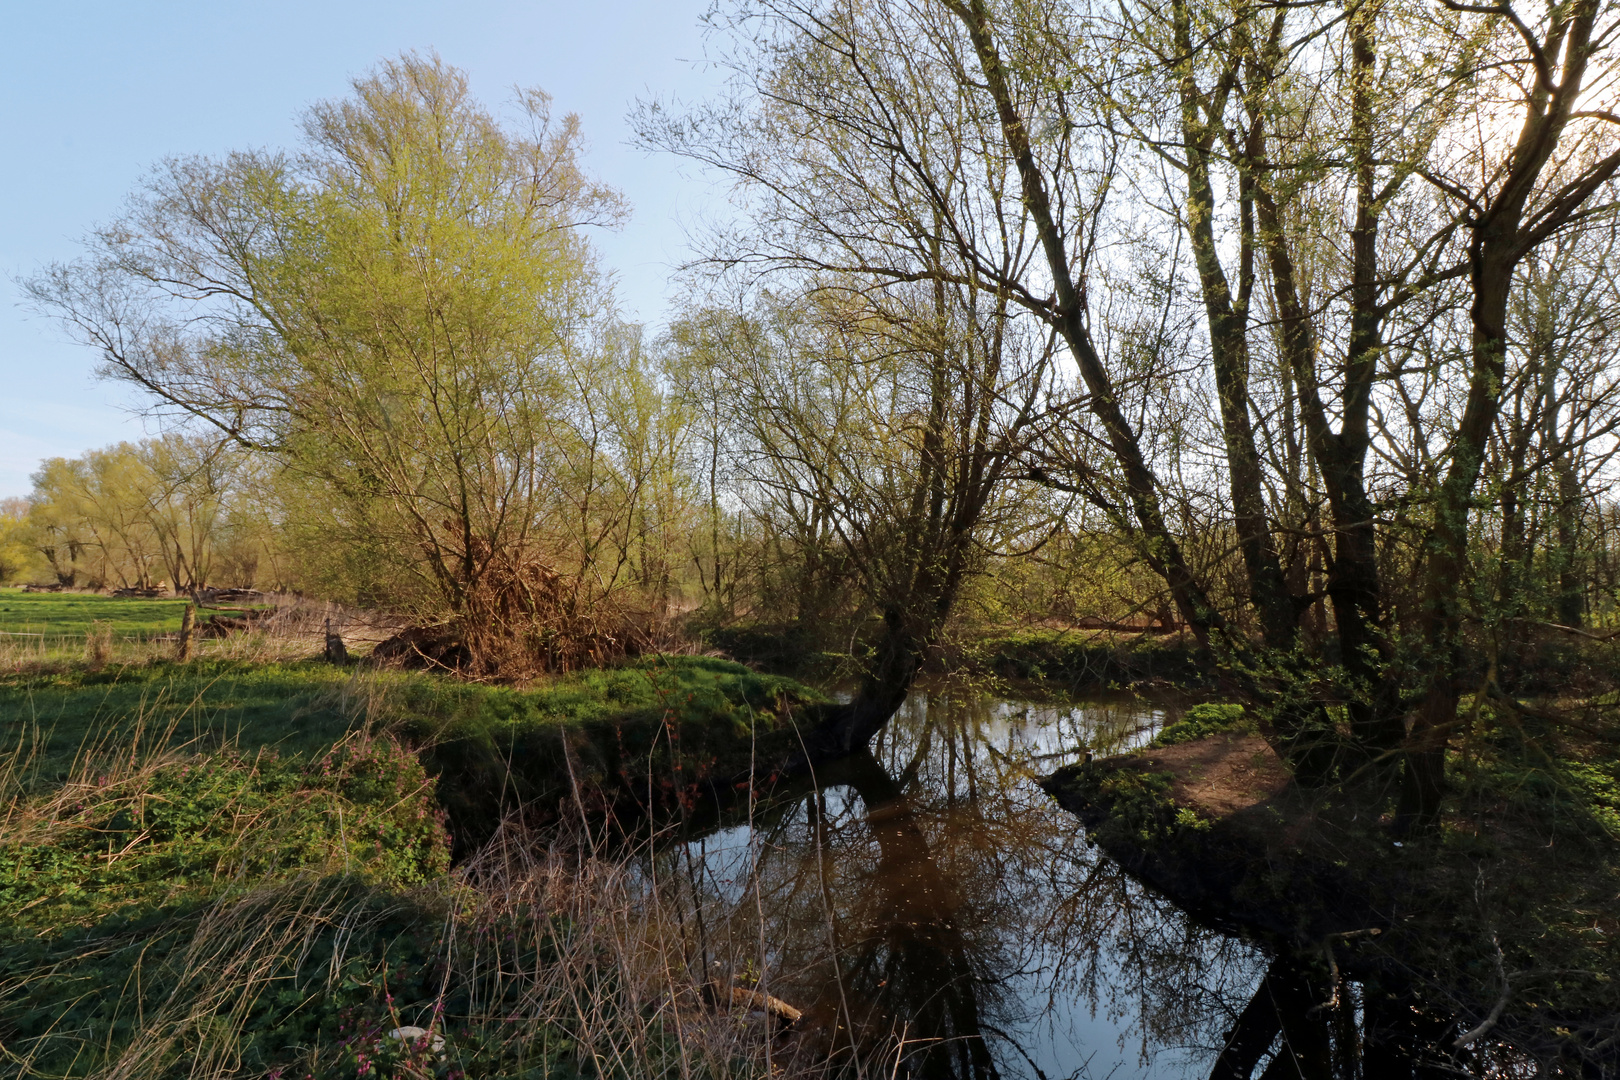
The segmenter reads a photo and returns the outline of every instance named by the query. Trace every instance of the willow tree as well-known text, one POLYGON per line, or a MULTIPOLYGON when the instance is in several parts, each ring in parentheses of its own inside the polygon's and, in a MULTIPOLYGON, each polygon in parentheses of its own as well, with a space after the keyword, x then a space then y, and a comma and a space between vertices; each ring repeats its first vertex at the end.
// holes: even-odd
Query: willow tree
POLYGON ((14 497, 0 500, 0 583, 10 583, 28 578, 43 571, 45 564, 37 547, 28 520, 29 505, 26 499, 14 497))
MULTIPOLYGON (((717 237, 704 265, 744 275, 760 274, 792 288, 841 289, 882 313, 882 320, 915 330, 937 319, 936 357, 935 405, 916 406, 914 416, 937 416, 946 439, 945 501, 934 498, 926 454, 893 460, 915 494, 914 504, 892 499, 895 524, 919 520, 907 507, 950 506, 957 492, 974 492, 960 504, 970 510, 998 487, 1041 486, 1096 503, 1166 583, 1183 620, 1206 646, 1226 625, 1171 525, 1152 459, 1160 436, 1145 409, 1162 355, 1136 367, 1122 363, 1091 303, 1108 292, 1103 222, 1116 176, 1108 150, 1070 137, 1061 117, 1043 117, 1042 138, 1055 131, 1062 168, 1037 163, 1029 136, 1008 147, 1027 95, 979 55, 995 43, 968 31, 952 6, 926 2, 820 3, 785 1, 739 6, 738 100, 730 107, 673 119, 654 109, 644 116, 647 142, 731 173, 750 212, 745 227, 717 237), (1077 468, 1056 477, 1044 464, 1057 443, 1078 450, 1077 468), (999 351, 1014 342, 1035 363, 1006 364, 999 351), (976 435, 980 410, 990 439, 976 435), (951 353, 986 356, 966 364, 951 353)), ((868 682, 851 710, 864 719, 840 729, 865 738, 888 718, 915 669, 915 659, 889 666, 880 645, 869 672, 895 674, 868 682)), ((886 575, 873 597, 913 585, 904 602, 913 612, 948 611, 953 590, 929 591, 954 577, 886 575)), ((953 549, 921 530, 882 550, 942 553, 953 549)), ((955 519, 966 552, 981 541, 971 514, 955 519)), ((912 655, 931 638, 897 630, 885 634, 912 655)), ((840 494, 862 490, 859 484, 839 483, 840 494)))
MULTIPOLYGON (((390 603, 458 621, 464 632, 554 640, 559 626, 586 641, 599 634, 578 584, 601 576, 578 573, 593 487, 603 480, 588 402, 604 369, 593 331, 607 298, 582 226, 613 224, 621 213, 618 197, 586 176, 578 162, 580 131, 575 116, 554 120, 540 91, 519 94, 516 124, 504 124, 470 97, 466 76, 436 59, 407 54, 354 81, 351 96, 308 109, 298 150, 170 160, 154 171, 122 217, 93 233, 83 260, 51 267, 28 285, 32 298, 103 355, 105 373, 145 390, 160 411, 284 460, 306 487, 303 526, 322 546, 370 554, 351 563, 390 603)), ((477 639, 473 652, 494 650, 494 640, 477 639)))
POLYGON ((727 171, 751 212, 746 225, 704 250, 703 267, 751 286, 767 285, 796 304, 791 332, 770 329, 775 316, 755 320, 765 331, 729 351, 738 421, 749 435, 753 485, 812 531, 853 574, 865 607, 881 624, 863 666, 860 691, 824 730, 827 748, 845 752, 864 745, 897 710, 970 579, 994 556, 1038 539, 1037 487, 1028 474, 1030 448, 1075 399, 1047 327, 1027 316, 1025 276, 1041 255, 993 114, 984 113, 962 71, 961 39, 947 15, 866 5, 762 4, 737 63, 740 96, 728 107, 682 118, 650 110, 642 116, 645 142, 727 171))
POLYGON ((711 250, 713 264, 758 273, 848 275, 870 294, 901 295, 921 281, 1005 296, 1010 320, 1033 323, 1065 347, 1061 374, 1074 380, 1022 475, 1095 502, 1167 585, 1185 623, 1225 666, 1233 689, 1269 706, 1277 748, 1325 778, 1320 745, 1348 738, 1375 759, 1405 759, 1405 826, 1434 819, 1446 733, 1454 729, 1475 546, 1483 534, 1476 489, 1511 386, 1507 303, 1531 253, 1604 211, 1616 169, 1613 5, 1597 0, 1538 8, 1397 0, 1324 6, 1255 0, 1077 3, 1062 0, 756 0, 735 5, 736 106, 648 126, 651 141, 732 173, 743 191, 748 223, 711 250), (1299 614, 1331 599, 1343 669, 1326 675, 1297 632, 1299 614), (1384 579, 1379 553, 1393 538, 1422 552, 1415 601, 1384 579), (1230 542, 1231 558, 1200 566, 1196 546, 1208 535, 1230 542), (1236 603, 1216 602, 1219 578, 1237 562, 1236 603), (1387 508, 1416 508, 1392 538, 1387 508), (1391 463, 1424 462, 1415 479, 1391 463), (1328 721, 1348 705, 1346 731, 1328 721))
POLYGON ((786 554, 800 564, 801 620, 823 621, 830 615, 824 594, 836 588, 854 597, 857 616, 877 623, 861 659, 859 691, 847 707, 832 711, 807 748, 813 756, 846 754, 865 746, 903 703, 916 675, 945 630, 963 590, 999 553, 1038 542, 1048 521, 1038 490, 1022 478, 1024 454, 1049 418, 1044 401, 1051 388, 1052 354, 1046 340, 1025 336, 1008 318, 1006 297, 932 283, 874 291, 853 275, 836 275, 793 298, 764 296, 749 311, 699 310, 675 327, 674 341, 687 355, 687 370, 699 366, 730 437, 732 489, 755 519, 785 540, 786 554))

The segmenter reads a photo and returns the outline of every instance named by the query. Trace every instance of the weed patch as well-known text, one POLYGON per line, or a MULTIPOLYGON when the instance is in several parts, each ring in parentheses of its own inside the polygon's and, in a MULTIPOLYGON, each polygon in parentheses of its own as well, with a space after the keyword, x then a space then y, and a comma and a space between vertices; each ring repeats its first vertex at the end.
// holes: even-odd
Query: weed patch
POLYGON ((156 665, 14 677, 4 689, 30 711, 5 718, 18 749, 4 779, 9 800, 0 836, 0 1068, 17 1075, 170 1077, 605 1077, 758 1075, 762 1030, 707 1011, 699 991, 710 973, 692 964, 683 915, 643 873, 636 849, 595 850, 564 826, 536 834, 524 815, 506 815, 454 871, 441 796, 447 790, 481 823, 536 792, 556 796, 651 775, 654 761, 677 798, 684 779, 747 762, 762 739, 789 737, 792 709, 821 699, 792 683, 719 661, 683 658, 581 674, 527 689, 480 686, 419 674, 342 672, 316 665, 156 665))
POLYGON ((1256 725, 1246 718, 1244 707, 1238 704, 1201 703, 1189 707, 1180 719, 1164 728, 1148 745, 1152 747, 1163 747, 1197 740, 1219 733, 1254 733, 1256 725))

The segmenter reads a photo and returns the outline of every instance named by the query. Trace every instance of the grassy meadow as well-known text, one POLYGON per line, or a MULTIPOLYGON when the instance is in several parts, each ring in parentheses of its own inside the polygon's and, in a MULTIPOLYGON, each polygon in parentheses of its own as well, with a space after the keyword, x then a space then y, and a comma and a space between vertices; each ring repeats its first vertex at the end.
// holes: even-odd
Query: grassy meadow
MULTIPOLYGON (((782 750, 795 736, 792 715, 823 700, 801 685, 707 657, 658 657, 509 688, 323 661, 202 656, 190 662, 117 654, 110 662, 14 663, 0 679, 0 1074, 33 1076, 394 1077, 748 1074, 760 1041, 732 1022, 684 1015, 697 991, 679 948, 679 915, 650 893, 624 840, 611 850, 582 839, 602 810, 628 802, 686 807, 748 765, 750 753, 782 750), (433 1033, 414 1040, 388 1034, 409 1025, 433 1033)), ((87 609, 142 632, 161 625, 151 602, 103 600, 87 609)), ((25 619, 72 610, 50 595, 18 601, 25 619)))
POLYGON ((0 635, 9 638, 42 639, 51 646, 71 642, 80 646, 98 622, 108 627, 116 640, 146 640, 159 635, 177 632, 180 628, 182 613, 189 601, 182 599, 124 599, 85 593, 29 593, 16 588, 0 588, 0 635))

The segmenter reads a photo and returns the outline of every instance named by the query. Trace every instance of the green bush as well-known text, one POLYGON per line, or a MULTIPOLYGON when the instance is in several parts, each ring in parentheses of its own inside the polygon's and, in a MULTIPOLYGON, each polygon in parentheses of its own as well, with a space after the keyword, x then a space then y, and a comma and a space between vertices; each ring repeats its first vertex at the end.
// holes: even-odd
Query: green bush
POLYGON ((1092 632, 1033 630, 988 636, 966 647, 963 658, 967 666, 1011 679, 1057 681, 1076 689, 1112 689, 1146 681, 1198 687, 1207 682, 1207 675, 1200 670, 1193 646, 1181 641, 1150 636, 1120 637, 1092 632))
POLYGON ((1163 747, 1197 740, 1219 733, 1239 732, 1252 733, 1255 729, 1254 723, 1246 718, 1244 707, 1240 704, 1218 703, 1200 703, 1189 708, 1179 720, 1167 726, 1151 740, 1150 746, 1163 747))

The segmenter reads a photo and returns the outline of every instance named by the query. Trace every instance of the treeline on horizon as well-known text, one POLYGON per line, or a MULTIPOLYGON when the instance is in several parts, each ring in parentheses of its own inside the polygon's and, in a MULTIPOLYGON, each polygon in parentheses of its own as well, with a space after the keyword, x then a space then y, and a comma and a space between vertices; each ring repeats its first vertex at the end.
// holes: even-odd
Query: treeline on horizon
MULTIPOLYGON (((335 561, 320 523, 297 520, 315 508, 292 475, 271 458, 206 434, 174 432, 41 462, 31 496, 0 501, 0 584, 51 584, 92 590, 159 589, 187 595, 209 588, 234 587, 301 593, 347 604, 411 611, 428 619, 443 616, 430 593, 410 608, 412 566, 395 551, 373 550, 373 567, 345 552, 335 561)), ((648 361, 634 326, 618 328, 634 340, 653 415, 637 418, 666 434, 661 453, 631 452, 628 461, 655 465, 651 475, 624 475, 607 455, 598 456, 601 544, 615 569, 610 590, 647 618, 708 628, 741 622, 798 627, 822 644, 835 643, 872 614, 836 544, 801 527, 732 468, 714 416, 684 380, 703 321, 730 322, 729 315, 709 311, 655 342, 648 361), (646 490, 658 493, 651 506, 636 505, 646 490)), ((1180 627, 1167 593, 1108 519, 1091 507, 1051 494, 1030 519, 1042 542, 1034 551, 992 553, 958 618, 976 627, 1065 626, 1084 621, 1165 629, 1180 627)), ((1525 606, 1537 619, 1573 628, 1613 626, 1620 570, 1614 547, 1620 512, 1603 484, 1578 487, 1572 502, 1555 488, 1532 488, 1520 524, 1526 539, 1504 546, 1500 513, 1482 532, 1475 560, 1501 592, 1506 574, 1527 592, 1525 606)), ((1242 570, 1228 535, 1224 563, 1213 547, 1210 576, 1233 620, 1245 622, 1242 570)), ((1331 607, 1321 594, 1302 617, 1302 626, 1319 642, 1332 636, 1331 607)), ((1320 591, 1327 565, 1319 551, 1290 564, 1320 591)), ((576 555, 575 575, 590 561, 576 555)))
POLYGON ((63 574, 56 528, 89 583, 235 573, 416 616, 457 634, 473 674, 498 677, 633 649, 675 620, 792 622, 824 642, 861 641, 862 683, 829 746, 859 746, 891 716, 925 661, 965 621, 1016 623, 1094 615, 1180 626, 1262 718, 1262 729, 1302 778, 1325 777, 1356 756, 1405 761, 1408 816, 1433 818, 1466 673, 1485 655, 1502 685, 1534 667, 1541 643, 1615 621, 1616 244, 1613 13, 1595 0, 1510 20, 1501 9, 1387 0, 1346 8, 1182 0, 1140 9, 954 0, 763 2, 713 22, 731 96, 694 110, 650 102, 636 116, 640 143, 733 180, 735 218, 701 236, 670 328, 655 339, 618 320, 588 230, 620 223, 627 208, 580 165, 580 124, 531 90, 499 116, 471 98, 465 76, 436 57, 404 55, 355 80, 351 96, 309 108, 298 147, 164 161, 74 263, 48 267, 26 283, 29 295, 187 435, 47 465, 17 529, 63 574), (153 512, 142 549, 120 539, 97 492, 114 460, 156 458, 162 448, 223 470, 214 522, 203 561, 153 512))

